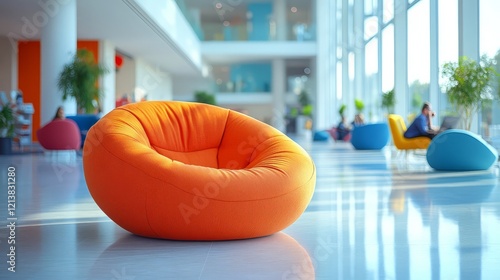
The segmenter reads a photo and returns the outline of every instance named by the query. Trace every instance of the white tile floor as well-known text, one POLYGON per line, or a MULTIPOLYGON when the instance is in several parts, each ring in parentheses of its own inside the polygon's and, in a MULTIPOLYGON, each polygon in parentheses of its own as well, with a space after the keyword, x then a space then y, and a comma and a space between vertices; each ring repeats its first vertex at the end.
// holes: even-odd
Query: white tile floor
POLYGON ((483 172, 446 173, 430 170, 423 155, 412 155, 406 160, 404 156, 399 157, 389 148, 379 151, 356 151, 347 143, 303 143, 304 147, 309 151, 317 166, 317 184, 315 194, 308 209, 293 225, 281 232, 267 237, 249 240, 222 242, 185 242, 148 239, 132 235, 118 227, 101 212, 88 193, 83 175, 81 157, 58 157, 39 155, 0 156, 1 191, 0 196, 0 220, 3 225, 0 230, 0 279, 309 279, 500 279, 500 196, 498 166, 483 172), (8 166, 16 167, 16 185, 15 274, 8 271, 9 237, 12 232, 8 229, 7 180, 8 166))

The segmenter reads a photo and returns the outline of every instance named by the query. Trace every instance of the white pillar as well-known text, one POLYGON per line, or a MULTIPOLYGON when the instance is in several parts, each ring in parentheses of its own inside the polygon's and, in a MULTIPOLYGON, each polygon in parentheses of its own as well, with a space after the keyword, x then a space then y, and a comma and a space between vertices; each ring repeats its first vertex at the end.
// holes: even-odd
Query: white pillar
POLYGON ((439 108, 439 96, 441 93, 439 87, 439 60, 438 53, 439 47, 438 20, 438 0, 430 0, 430 90, 429 94, 430 96, 430 101, 436 113, 435 120, 439 120, 439 110, 435 110, 439 108))
POLYGON ((285 132, 286 128, 284 117, 286 113, 285 103, 286 81, 286 67, 284 59, 276 59, 272 61, 272 92, 273 108, 272 125, 280 131, 285 132))
MULTIPOLYGON (((378 31, 376 36, 377 40, 377 64, 378 62, 377 69, 378 69, 377 74, 377 98, 375 98, 376 106, 375 105, 374 115, 382 116, 386 112, 383 112, 381 104, 382 94, 383 94, 382 87, 382 75, 383 71, 382 62, 383 53, 382 50, 383 46, 382 41, 383 16, 383 0, 378 0, 377 7, 377 12, 376 12, 378 20, 378 31)), ((387 121, 384 118, 383 121, 387 121)))
POLYGON ((408 0, 395 0, 394 5, 394 73, 394 84, 396 99, 395 113, 401 115, 406 121, 406 116, 408 112, 408 61, 407 57, 408 53, 407 42, 408 41, 407 30, 408 21, 407 16, 407 12, 408 0))
POLYGON ((477 61, 479 60, 479 1, 459 0, 458 13, 459 11, 459 56, 467 56, 467 57, 477 61))
MULTIPOLYGON (((342 0, 342 15, 341 19, 342 41, 342 96, 342 100, 338 107, 343 103, 347 106, 347 110, 344 115, 349 116, 351 115, 353 105, 348 101, 353 98, 350 95, 350 89, 349 66, 349 51, 350 47, 349 36, 349 27, 348 29, 349 21, 349 16, 353 16, 349 12, 349 0, 342 0)), ((338 111, 338 108, 335 110, 338 111)))
MULTIPOLYGON (((458 10, 459 26, 459 56, 465 56, 476 61, 480 61, 479 46, 479 1, 459 0, 458 10)), ((480 125, 479 123, 481 119, 479 116, 480 112, 478 114, 474 115, 471 124, 470 132, 480 133, 480 125)))
POLYGON ((284 41, 287 40, 287 27, 286 16, 287 12, 286 1, 284 0, 274 0, 273 5, 273 14, 275 19, 276 27, 276 40, 280 41, 284 41))
POLYGON ((105 67, 109 72, 100 78, 100 84, 103 94, 101 97, 100 104, 103 115, 115 108, 116 94, 115 92, 116 86, 115 46, 111 42, 107 41, 100 41, 99 48, 100 56, 100 64, 105 67))
POLYGON ((336 99, 337 75, 337 25, 336 18, 337 0, 316 0, 316 22, 317 30, 316 39, 317 45, 316 70, 313 76, 316 81, 316 94, 313 126, 318 130, 331 128, 335 124, 339 105, 336 99), (329 34, 329 36, 323 36, 320 34, 329 34))
POLYGON ((63 104, 62 95, 57 86, 58 77, 65 64, 71 61, 76 52, 77 36, 77 11, 76 0, 67 0, 63 1, 58 1, 46 2, 52 4, 44 6, 44 13, 40 13, 37 19, 40 21, 34 23, 41 28, 41 110, 40 115, 42 124, 50 121, 53 117, 58 106, 63 105, 65 110, 66 115, 73 115, 77 113, 76 107, 76 103, 74 99, 69 100, 63 104))
MULTIPOLYGON (((364 23, 364 1, 354 1, 354 45, 355 65, 354 88, 354 97, 365 101, 366 104, 367 97, 364 92, 363 86, 365 79, 365 56, 364 23)), ((355 109, 353 101, 348 105, 355 109)))

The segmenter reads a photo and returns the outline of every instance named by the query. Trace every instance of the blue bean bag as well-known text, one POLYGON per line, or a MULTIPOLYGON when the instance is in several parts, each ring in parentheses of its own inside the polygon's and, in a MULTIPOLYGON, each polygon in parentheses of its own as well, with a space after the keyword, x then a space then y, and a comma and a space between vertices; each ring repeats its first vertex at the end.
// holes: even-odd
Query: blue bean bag
POLYGON ((436 170, 449 171, 466 171, 485 170, 490 168, 498 159, 498 152, 478 135, 465 130, 455 129, 451 129, 437 135, 431 142, 428 148, 426 157, 429 165, 436 170))
POLYGON ((329 135, 328 131, 324 130, 325 131, 316 131, 313 136, 313 141, 328 141, 330 134, 329 135))
POLYGON ((379 150, 383 148, 388 143, 389 137, 389 129, 387 123, 373 123, 370 124, 355 126, 352 132, 351 144, 353 145, 355 149, 362 150, 379 150))

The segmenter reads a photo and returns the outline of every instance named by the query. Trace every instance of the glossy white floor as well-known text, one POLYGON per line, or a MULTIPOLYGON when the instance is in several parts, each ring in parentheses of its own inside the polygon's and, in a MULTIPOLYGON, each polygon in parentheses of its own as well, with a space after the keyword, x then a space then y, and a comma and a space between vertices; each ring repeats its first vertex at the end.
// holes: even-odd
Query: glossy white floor
POLYGON ((16 186, 16 209, 13 217, 17 218, 15 232, 3 225, 0 231, 0 279, 314 279, 498 279, 500 272, 500 191, 497 165, 487 172, 468 172, 456 173, 436 172, 429 168, 423 155, 398 156, 389 148, 379 151, 356 151, 347 143, 304 143, 317 164, 317 186, 312 202, 304 214, 291 227, 271 236, 249 240, 221 242, 187 242, 147 239, 132 235, 114 224, 97 207, 88 193, 82 171, 81 157, 69 158, 40 155, 0 156, 1 179, 0 210, 2 224, 9 224, 7 199, 8 167, 15 166, 16 186), (15 239, 15 273, 9 271, 10 246, 8 241, 15 239))

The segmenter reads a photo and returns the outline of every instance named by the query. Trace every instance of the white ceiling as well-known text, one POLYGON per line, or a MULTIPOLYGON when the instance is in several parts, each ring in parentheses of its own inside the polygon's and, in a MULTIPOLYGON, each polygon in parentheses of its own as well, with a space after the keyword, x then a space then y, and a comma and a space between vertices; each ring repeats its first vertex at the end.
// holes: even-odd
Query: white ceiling
MULTIPOLYGON (((149 26, 122 0, 77 0, 77 35, 79 39, 88 40, 106 40, 114 44, 117 50, 132 57, 139 57, 153 65, 176 75, 201 75, 200 70, 186 58, 178 48, 160 36, 149 26)), ((0 35, 29 40, 39 40, 40 32, 33 35, 25 33, 23 37, 23 27, 27 21, 34 22, 34 16, 44 11, 37 0, 0 0, 0 35)), ((45 3, 51 1, 39 1, 45 3)))

